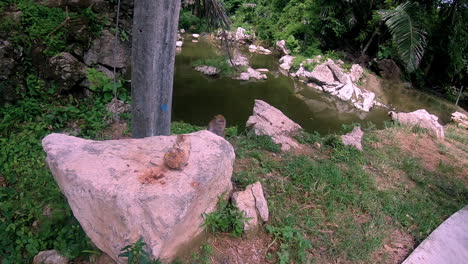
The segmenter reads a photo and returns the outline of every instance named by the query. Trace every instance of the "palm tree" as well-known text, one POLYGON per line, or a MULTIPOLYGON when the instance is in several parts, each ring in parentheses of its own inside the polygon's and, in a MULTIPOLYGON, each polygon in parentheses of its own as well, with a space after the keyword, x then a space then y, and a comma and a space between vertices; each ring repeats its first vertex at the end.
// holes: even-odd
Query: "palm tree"
MULTIPOLYGON (((170 135, 172 95, 175 55, 175 46, 178 22, 181 5, 181 0, 134 0, 134 7, 132 57, 132 93, 133 137, 138 138, 159 135, 170 135)), ((197 7, 197 15, 206 18, 209 24, 213 27, 229 28, 230 22, 223 4, 217 0, 189 0, 197 7)))
POLYGON ((414 3, 410 2, 405 2, 390 10, 383 10, 379 12, 382 18, 389 30, 393 40, 397 48, 400 59, 405 65, 405 67, 408 72, 412 72, 418 68, 426 49, 426 32, 421 27, 417 21, 416 11, 418 10, 418 6, 414 3))

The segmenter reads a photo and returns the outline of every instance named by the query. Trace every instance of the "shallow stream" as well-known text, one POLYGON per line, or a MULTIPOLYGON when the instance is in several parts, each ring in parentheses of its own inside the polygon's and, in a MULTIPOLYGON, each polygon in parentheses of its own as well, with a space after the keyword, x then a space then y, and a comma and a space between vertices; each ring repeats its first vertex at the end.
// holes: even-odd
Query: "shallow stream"
MULTIPOLYGON (((375 107, 368 113, 357 110, 348 103, 340 100, 330 95, 304 87, 302 83, 298 82, 287 76, 282 75, 278 70, 278 58, 272 55, 263 55, 246 52, 245 55, 249 58, 250 64, 253 68, 266 68, 270 70, 267 80, 255 81, 242 81, 221 77, 212 78, 194 70, 192 63, 198 59, 216 56, 218 51, 209 41, 202 39, 198 42, 192 42, 191 36, 186 36, 182 50, 176 57, 176 66, 173 97, 173 120, 187 122, 192 124, 205 126, 215 114, 221 114, 225 116, 229 126, 238 126, 243 127, 252 112, 255 99, 261 99, 277 108, 308 131, 317 131, 322 134, 337 132, 341 129, 343 124, 359 123, 366 127, 370 122, 379 128, 383 127, 385 121, 389 120, 386 109, 375 107)), ((438 116, 443 124, 447 122, 451 113, 455 111, 455 106, 437 98, 412 89, 405 88, 404 85, 387 82, 382 82, 382 95, 384 102, 390 104, 400 111, 411 111, 423 108, 438 116)))

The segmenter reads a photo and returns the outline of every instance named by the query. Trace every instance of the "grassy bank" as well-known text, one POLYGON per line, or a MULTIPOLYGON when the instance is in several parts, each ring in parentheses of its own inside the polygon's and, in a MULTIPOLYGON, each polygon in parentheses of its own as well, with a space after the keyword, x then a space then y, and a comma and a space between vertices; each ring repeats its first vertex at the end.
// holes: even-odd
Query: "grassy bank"
MULTIPOLYGON (((233 181, 238 191, 253 182, 262 181, 270 209, 271 219, 260 235, 253 238, 234 238, 216 234, 206 241, 203 252, 193 256, 200 258, 211 247, 210 255, 204 259, 213 263, 228 258, 247 261, 246 257, 274 263, 307 263, 313 260, 319 263, 327 263, 335 261, 373 263, 377 261, 395 263, 402 260, 408 253, 446 218, 468 203, 466 131, 452 126, 447 127, 447 142, 435 141, 423 131, 392 125, 383 130, 368 129, 364 138, 364 153, 342 145, 336 135, 301 134, 298 138, 305 146, 299 153, 281 153, 278 147, 267 137, 259 137, 233 128, 229 129, 227 138, 236 148, 236 159, 233 181), (241 252, 253 247, 258 249, 258 257, 241 252), (240 253, 230 254, 233 246, 240 247, 240 253)), ((56 249, 74 260, 86 259, 96 251, 85 236, 44 162, 45 157, 41 145, 41 139, 51 132, 70 132, 82 137, 101 140, 117 136, 107 122, 109 116, 102 98, 90 98, 79 100, 69 97, 38 96, 28 96, 14 105, 0 109, 0 148, 2 152, 0 159, 0 257, 3 263, 28 263, 41 250, 56 249)), ((203 128, 182 123, 173 123, 173 133, 189 133, 203 128)), ((35 87, 40 86, 40 80, 36 80, 35 87)))

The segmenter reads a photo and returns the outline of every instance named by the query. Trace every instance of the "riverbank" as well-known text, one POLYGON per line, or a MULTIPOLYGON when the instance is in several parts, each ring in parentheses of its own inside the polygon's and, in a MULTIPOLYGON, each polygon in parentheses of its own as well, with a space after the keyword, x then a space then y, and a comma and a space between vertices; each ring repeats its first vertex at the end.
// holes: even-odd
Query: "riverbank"
MULTIPOLYGON (((384 130, 365 129, 362 152, 342 145, 335 134, 321 136, 316 133, 302 133, 297 139, 306 146, 300 153, 282 153, 269 138, 254 136, 246 131, 230 128, 227 139, 234 146, 236 153, 233 181, 236 189, 243 189, 246 185, 256 181, 262 182, 270 209, 271 220, 260 235, 254 238, 234 238, 215 234, 208 239, 203 247, 203 252, 211 251, 206 263, 216 263, 225 259, 243 261, 258 259, 263 263, 287 263, 291 260, 300 263, 315 259, 325 263, 336 261, 373 263, 377 261, 396 263, 402 259, 441 222, 468 202, 467 183, 467 131, 451 125, 446 126, 446 141, 437 141, 420 129, 411 129, 390 124, 384 130)), ((98 251, 94 249, 72 214, 44 162, 44 155, 40 142, 45 135, 60 131, 91 139, 116 139, 129 136, 128 114, 122 114, 122 122, 117 127, 111 123, 105 105, 96 99, 83 102, 54 97, 40 99, 29 98, 1 110, 0 134, 5 140, 0 141, 0 147, 4 154, 0 159, 1 171, 0 186, 2 216, 1 221, 1 257, 4 262, 29 262, 38 251, 56 249, 69 258, 86 263, 91 255, 95 257, 98 251)), ((204 128, 183 123, 173 123, 173 133, 188 133, 204 128)), ((348 126, 343 134, 352 128, 348 126)))

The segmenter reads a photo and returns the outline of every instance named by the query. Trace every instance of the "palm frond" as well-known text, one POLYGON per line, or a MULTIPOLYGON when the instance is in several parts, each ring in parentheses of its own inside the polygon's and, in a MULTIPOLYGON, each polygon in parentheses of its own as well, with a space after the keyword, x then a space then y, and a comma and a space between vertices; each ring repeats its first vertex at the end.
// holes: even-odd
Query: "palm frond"
POLYGON ((400 58, 405 64, 407 71, 411 72, 417 69, 425 52, 426 44, 426 32, 420 27, 415 19, 413 11, 418 10, 418 6, 411 2, 406 2, 391 10, 382 10, 379 12, 390 32, 393 40, 396 45, 400 58))
POLYGON ((228 30, 230 28, 231 22, 228 16, 227 11, 223 2, 218 0, 193 0, 193 4, 197 10, 196 15, 207 20, 208 26, 214 29, 220 28, 224 30, 228 30))

